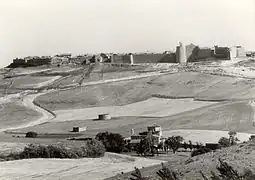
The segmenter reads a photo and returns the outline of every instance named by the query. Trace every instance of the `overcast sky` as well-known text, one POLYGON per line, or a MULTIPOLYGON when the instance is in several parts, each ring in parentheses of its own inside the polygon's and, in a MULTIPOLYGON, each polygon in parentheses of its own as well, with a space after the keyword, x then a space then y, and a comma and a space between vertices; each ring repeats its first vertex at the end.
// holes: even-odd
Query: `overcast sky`
POLYGON ((19 57, 31 55, 51 55, 56 53, 71 52, 74 54, 90 52, 135 52, 150 51, 159 52, 174 49, 178 42, 181 41, 187 44, 191 42, 201 46, 212 46, 216 44, 224 46, 242 45, 248 50, 255 50, 255 5, 254 0, 0 0, 0 67, 7 64, 15 57, 19 57))

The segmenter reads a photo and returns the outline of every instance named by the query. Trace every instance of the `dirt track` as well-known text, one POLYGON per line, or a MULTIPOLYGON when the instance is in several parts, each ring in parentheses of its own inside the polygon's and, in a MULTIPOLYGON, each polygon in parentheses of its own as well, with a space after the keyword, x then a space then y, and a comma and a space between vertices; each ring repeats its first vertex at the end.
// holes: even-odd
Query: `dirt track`
MULTIPOLYGON (((41 114, 41 117, 38 119, 34 121, 24 124, 22 124, 18 126, 16 126, 5 128, 0 129, 0 132, 11 130, 24 128, 36 125, 46 122, 54 118, 54 116, 50 113, 44 109, 40 107, 35 104, 34 103, 35 98, 53 91, 45 91, 47 92, 34 94, 28 95, 24 95, 22 102, 22 104, 26 107, 34 110, 41 114)), ((162 74, 159 72, 156 72, 152 73, 147 73, 143 75, 128 77, 120 78, 116 79, 112 79, 99 81, 95 81, 91 82, 83 83, 82 86, 95 85, 99 84, 112 82, 123 81, 133 79, 143 78, 145 77, 156 76, 162 74)), ((48 84, 49 84, 58 79, 60 78, 57 76, 51 80, 41 83, 38 84, 38 87, 45 86, 48 84)), ((5 100, 3 97, 3 101, 5 100)))

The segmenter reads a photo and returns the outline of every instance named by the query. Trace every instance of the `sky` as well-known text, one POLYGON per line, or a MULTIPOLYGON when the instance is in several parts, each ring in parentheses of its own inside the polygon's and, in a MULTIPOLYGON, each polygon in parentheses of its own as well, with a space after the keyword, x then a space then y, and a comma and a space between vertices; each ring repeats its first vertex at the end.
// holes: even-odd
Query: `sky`
POLYGON ((32 55, 51 55, 69 52, 75 54, 105 52, 144 52, 148 51, 157 52, 162 52, 168 50, 174 50, 176 45, 181 41, 185 44, 193 43, 202 47, 215 45, 226 46, 242 45, 247 50, 255 50, 255 0, 0 0, 0 67, 7 65, 16 57, 22 57, 32 55))

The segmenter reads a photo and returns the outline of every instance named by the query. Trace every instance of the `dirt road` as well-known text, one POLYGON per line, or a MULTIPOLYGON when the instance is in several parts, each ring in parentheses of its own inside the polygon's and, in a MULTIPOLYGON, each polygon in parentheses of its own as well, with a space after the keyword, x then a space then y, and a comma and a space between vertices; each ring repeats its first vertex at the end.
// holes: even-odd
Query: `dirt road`
MULTIPOLYGON (((43 92, 45 93, 40 93, 28 95, 24 95, 22 103, 25 107, 32 109, 36 111, 42 115, 40 118, 34 121, 24 124, 17 126, 6 128, 4 128, 0 129, 0 132, 7 131, 9 131, 28 127, 40 124, 46 122, 47 122, 55 118, 53 115, 44 109, 34 104, 34 99, 39 96, 52 92, 52 90, 48 91, 43 92)), ((120 81, 129 80, 147 77, 151 76, 155 76, 163 74, 167 74, 166 73, 154 72, 152 73, 147 73, 142 75, 113 79, 98 81, 87 82, 82 84, 82 86, 95 85, 104 83, 115 82, 120 81)), ((37 85, 39 86, 46 86, 59 78, 60 77, 56 77, 46 83, 40 84, 37 85)))
MULTIPOLYGON (((136 79, 149 77, 154 76, 163 75, 171 73, 174 73, 172 72, 163 73, 161 72, 149 72, 151 73, 146 73, 141 75, 125 77, 113 79, 102 80, 96 81, 86 82, 82 83, 81 87, 82 86, 86 86, 95 85, 106 83, 116 82, 121 81, 132 80, 136 79)), ((70 87, 74 87, 78 85, 76 84, 70 84, 72 85, 64 86, 59 87, 62 89, 66 87, 66 88, 70 87)))

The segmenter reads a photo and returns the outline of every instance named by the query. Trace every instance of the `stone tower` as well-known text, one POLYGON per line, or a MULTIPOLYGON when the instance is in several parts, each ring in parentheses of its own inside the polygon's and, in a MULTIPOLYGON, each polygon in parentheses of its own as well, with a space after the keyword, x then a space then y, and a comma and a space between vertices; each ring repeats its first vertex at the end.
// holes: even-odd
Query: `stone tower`
POLYGON ((129 53, 130 64, 133 65, 134 64, 133 55, 132 53, 129 53))
POLYGON ((179 46, 176 47, 176 59, 177 63, 184 64, 187 62, 186 52, 186 48, 180 41, 179 46))

